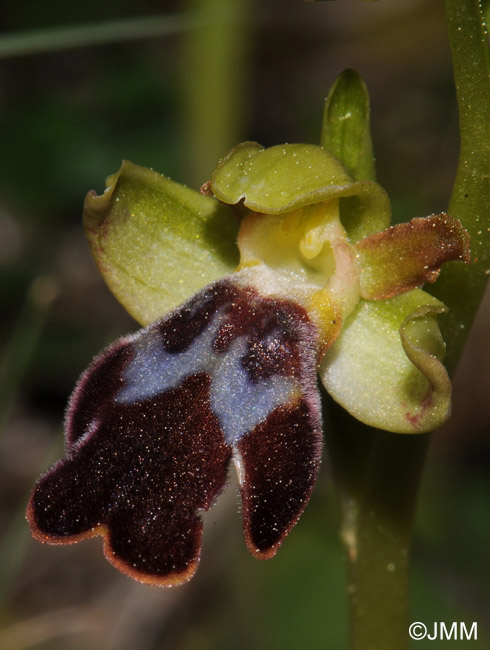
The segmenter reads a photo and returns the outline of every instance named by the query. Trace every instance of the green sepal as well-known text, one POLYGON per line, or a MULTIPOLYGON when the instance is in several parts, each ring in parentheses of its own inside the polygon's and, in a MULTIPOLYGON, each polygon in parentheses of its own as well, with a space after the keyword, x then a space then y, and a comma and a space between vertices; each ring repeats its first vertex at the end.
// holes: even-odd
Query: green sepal
POLYGON ((277 145, 266 149, 255 143, 244 143, 234 148, 218 165, 212 174, 211 187, 214 196, 226 204, 236 204, 242 201, 249 210, 271 214, 279 214, 330 199, 341 198, 340 207, 341 220, 352 242, 356 242, 365 237, 389 226, 391 213, 389 200, 385 192, 377 183, 370 181, 353 181, 345 166, 332 154, 319 146, 302 144, 277 145))
POLYGON ((238 227, 230 209, 212 198, 204 196, 151 170, 125 161, 119 171, 107 179, 105 192, 99 196, 92 190, 85 198, 83 218, 86 234, 95 260, 107 284, 118 300, 137 321, 144 325, 152 322, 179 304, 207 284, 233 271, 238 263, 236 240, 238 227))
POLYGON ((321 139, 321 145, 337 157, 348 169, 355 180, 375 180, 375 168, 370 128, 370 105, 368 91, 359 73, 348 68, 339 75, 330 90, 325 103, 322 126, 321 139))
POLYGON ((437 314, 446 311, 445 305, 419 288, 390 299, 373 302, 361 301, 346 323, 337 341, 327 352, 321 363, 320 377, 329 394, 357 419, 371 426, 398 433, 421 433, 434 430, 449 417, 451 404, 451 383, 442 361, 446 350, 437 323, 437 314))

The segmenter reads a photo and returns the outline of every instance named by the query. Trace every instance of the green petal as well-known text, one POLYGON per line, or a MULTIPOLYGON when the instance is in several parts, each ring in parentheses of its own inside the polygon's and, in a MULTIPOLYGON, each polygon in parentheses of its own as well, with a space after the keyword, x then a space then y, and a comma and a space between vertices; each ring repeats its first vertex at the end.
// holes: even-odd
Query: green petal
POLYGON ((99 197, 92 191, 86 197, 83 216, 86 233, 92 252, 102 274, 112 292, 133 317, 144 326, 175 307, 205 285, 234 270, 238 261, 238 252, 236 247, 237 225, 231 211, 212 198, 206 197, 146 168, 125 161, 119 171, 107 179, 107 189, 99 197))
POLYGON ((213 173, 211 183, 212 192, 221 201, 228 204, 235 204, 243 200, 245 206, 254 211, 275 214, 286 212, 329 199, 346 197, 340 204, 341 219, 351 240, 356 242, 362 238, 390 226, 390 206, 388 197, 379 185, 371 181, 353 181, 344 165, 328 151, 315 145, 295 144, 276 145, 265 150, 255 143, 245 143, 235 148, 222 160, 213 173))
POLYGON ((373 302, 361 301, 356 310, 349 318, 339 338, 321 361, 320 376, 329 394, 356 418, 371 426, 399 433, 420 433, 434 430, 450 415, 451 384, 445 368, 441 362, 445 349, 435 315, 447 310, 442 303, 419 288, 389 300, 373 302))

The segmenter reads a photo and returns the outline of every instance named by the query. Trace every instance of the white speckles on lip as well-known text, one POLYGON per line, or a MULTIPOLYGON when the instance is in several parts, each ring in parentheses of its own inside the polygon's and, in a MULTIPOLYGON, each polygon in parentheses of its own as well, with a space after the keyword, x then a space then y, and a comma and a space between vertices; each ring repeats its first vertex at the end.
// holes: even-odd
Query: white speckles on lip
POLYGON ((148 399, 179 386, 186 377, 201 372, 207 372, 211 377, 210 400, 211 410, 218 419, 227 444, 235 444, 244 435, 265 419, 275 408, 291 401, 299 390, 298 382, 292 378, 276 375, 258 382, 252 382, 248 373, 242 365, 242 358, 247 350, 247 338, 242 336, 236 339, 226 352, 216 353, 212 347, 215 336, 223 317, 218 313, 206 328, 184 352, 172 353, 165 350, 158 328, 144 331, 139 338, 133 340, 134 356, 125 369, 124 376, 125 384, 116 396, 116 403, 129 404, 148 399))
POLYGON ((177 387, 186 376, 202 371, 205 367, 211 346, 215 329, 208 326, 189 348, 179 353, 170 353, 165 350, 158 327, 143 331, 139 336, 132 341, 134 356, 126 368, 124 374, 125 384, 116 397, 116 403, 129 404, 145 400, 177 387))
POLYGON ((245 434, 261 422, 277 407, 290 401, 297 391, 297 384, 294 379, 277 375, 258 382, 252 382, 247 372, 243 367, 241 362, 243 356, 246 352, 246 337, 240 337, 233 344, 227 353, 218 355, 219 360, 211 372, 212 378, 210 393, 210 401, 212 410, 218 418, 224 433, 226 441, 230 444, 235 443, 245 434))

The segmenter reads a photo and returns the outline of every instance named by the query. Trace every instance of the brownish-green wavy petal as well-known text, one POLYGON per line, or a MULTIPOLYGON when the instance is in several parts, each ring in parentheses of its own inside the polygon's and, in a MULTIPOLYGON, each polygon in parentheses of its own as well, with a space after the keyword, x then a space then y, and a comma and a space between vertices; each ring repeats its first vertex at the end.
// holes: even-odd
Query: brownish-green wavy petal
POLYGON ((458 220, 442 213, 424 218, 416 218, 407 223, 402 223, 363 239, 355 247, 361 270, 361 296, 368 300, 377 300, 390 298, 422 285, 426 282, 434 282, 439 274, 443 262, 459 260, 469 263, 471 259, 469 244, 469 235, 458 220))

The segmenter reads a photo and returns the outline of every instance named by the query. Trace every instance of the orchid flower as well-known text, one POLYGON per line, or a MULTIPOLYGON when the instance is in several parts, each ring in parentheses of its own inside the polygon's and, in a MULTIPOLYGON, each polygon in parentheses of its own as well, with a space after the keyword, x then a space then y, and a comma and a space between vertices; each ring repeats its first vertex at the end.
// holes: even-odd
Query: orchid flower
POLYGON ((470 261, 468 235, 459 222, 443 213, 390 227, 390 206, 386 193, 375 181, 354 181, 343 164, 323 147, 291 143, 266 149, 253 142, 237 146, 221 161, 200 194, 147 169, 125 162, 120 171, 109 179, 104 194, 89 193, 85 205, 85 227, 94 256, 114 294, 145 327, 136 333, 120 339, 99 355, 81 377, 70 400, 66 420, 66 458, 56 464, 36 483, 27 512, 34 537, 49 543, 69 543, 97 535, 104 536, 104 553, 111 564, 140 581, 163 585, 175 585, 192 577, 199 561, 202 531, 201 511, 209 509, 225 486, 230 460, 235 464, 242 498, 245 541, 250 552, 257 558, 271 558, 305 509, 316 479, 322 452, 322 424, 318 377, 334 400, 362 422, 397 433, 421 433, 435 428, 449 416, 452 386, 442 362, 444 346, 435 317, 447 308, 419 287, 436 279, 441 265, 448 260, 470 261))

